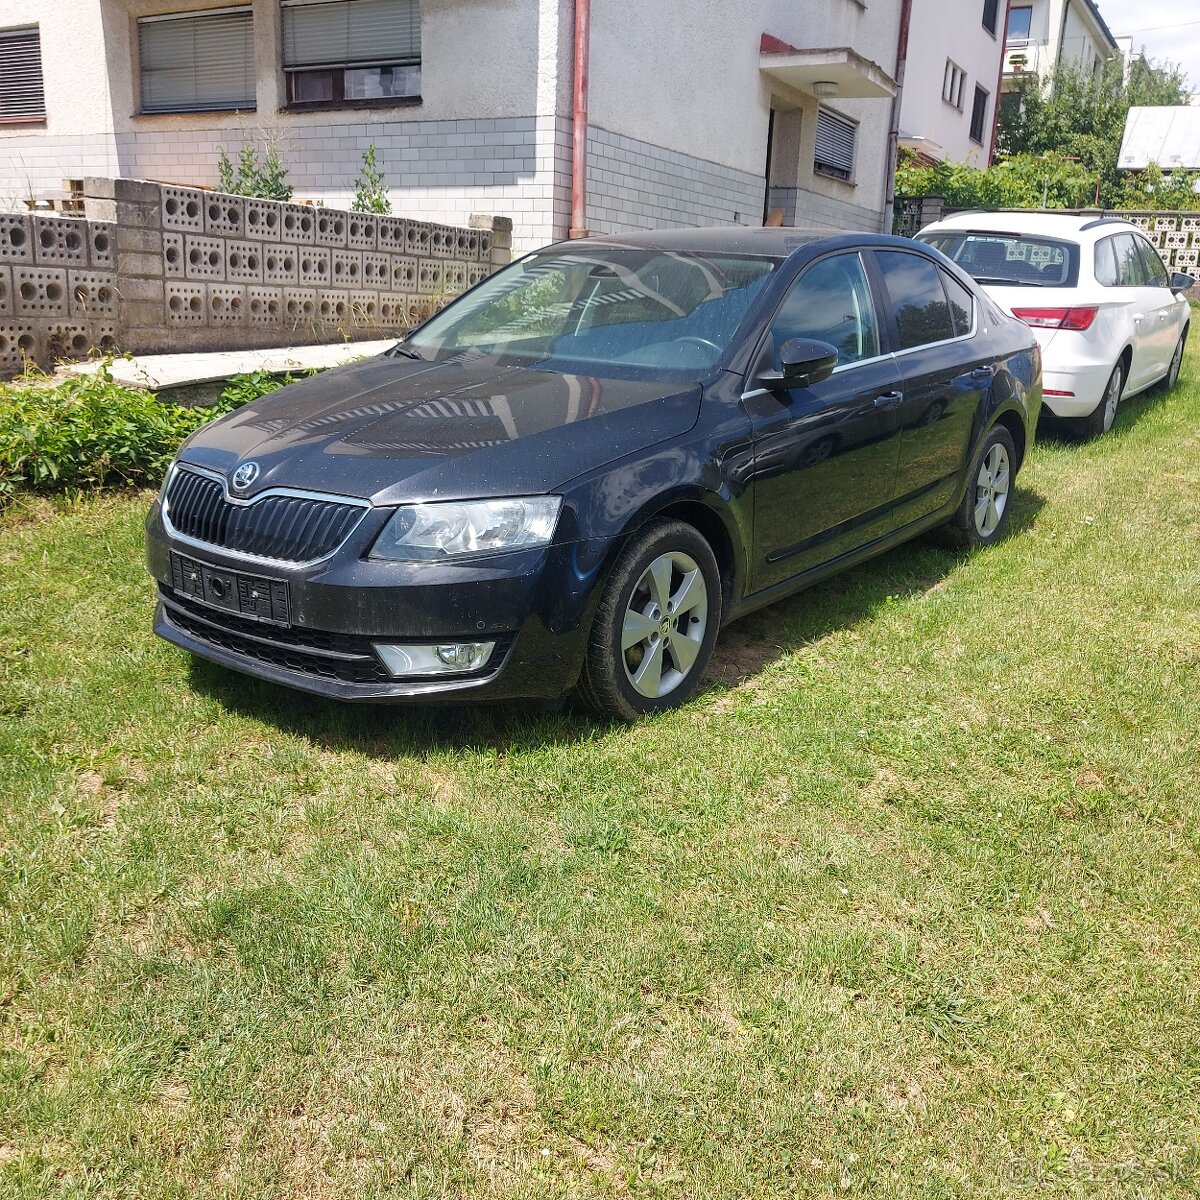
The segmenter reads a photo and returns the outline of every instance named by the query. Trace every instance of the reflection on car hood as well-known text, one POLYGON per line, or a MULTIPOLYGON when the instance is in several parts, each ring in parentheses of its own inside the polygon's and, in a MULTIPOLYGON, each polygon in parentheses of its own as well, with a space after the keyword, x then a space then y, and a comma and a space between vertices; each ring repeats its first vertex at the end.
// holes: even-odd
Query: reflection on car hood
POLYGON ((267 488, 284 486, 365 497, 381 505, 409 500, 535 494, 553 490, 573 477, 690 429, 698 419, 700 386, 593 378, 525 368, 454 362, 439 364, 380 356, 290 385, 199 430, 186 444, 181 459, 231 475, 238 463, 254 459, 261 470, 247 497, 267 488))

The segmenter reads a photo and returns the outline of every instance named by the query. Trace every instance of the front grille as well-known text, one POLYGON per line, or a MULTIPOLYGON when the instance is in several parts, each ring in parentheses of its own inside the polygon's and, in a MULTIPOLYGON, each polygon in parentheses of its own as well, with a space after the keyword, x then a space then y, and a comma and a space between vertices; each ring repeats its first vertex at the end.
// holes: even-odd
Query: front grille
POLYGON ((302 563, 324 558, 340 547, 367 511, 361 505, 290 495, 269 495, 246 505, 229 502, 222 482, 180 466, 174 472, 166 494, 166 513, 172 527, 184 536, 215 547, 283 562, 302 563))
POLYGON ((284 628, 246 619, 187 600, 160 586, 167 619, 175 627, 197 639, 266 664, 311 676, 351 683, 369 684, 395 681, 375 657, 368 638, 294 627, 284 628))

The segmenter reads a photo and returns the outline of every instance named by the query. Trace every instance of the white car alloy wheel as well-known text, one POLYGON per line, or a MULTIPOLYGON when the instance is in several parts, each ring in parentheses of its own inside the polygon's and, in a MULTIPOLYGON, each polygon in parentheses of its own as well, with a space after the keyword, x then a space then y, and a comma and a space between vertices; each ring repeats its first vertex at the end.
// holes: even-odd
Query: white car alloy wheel
POLYGON ((1011 467, 1009 455, 1005 445, 998 443, 991 446, 981 462, 976 480, 974 514, 976 531, 981 539, 989 539, 1000 525, 1008 502, 1011 483, 1011 467))
POLYGON ((670 551, 654 559, 640 577, 627 601, 622 625, 621 648, 626 677, 634 689, 642 696, 655 699, 669 695, 684 682, 697 660, 706 632, 709 606, 707 588, 702 571, 696 561, 683 552, 670 551))
POLYGON ((1165 383, 1168 391, 1176 386, 1180 374, 1186 339, 1186 332, 1180 338, 1173 353, 1165 383))
POLYGON ((1121 368, 1118 364, 1111 375, 1102 399, 1103 409, 1103 416, 1102 423, 1104 432, 1110 431, 1114 423, 1121 397, 1123 385, 1123 373, 1121 368))

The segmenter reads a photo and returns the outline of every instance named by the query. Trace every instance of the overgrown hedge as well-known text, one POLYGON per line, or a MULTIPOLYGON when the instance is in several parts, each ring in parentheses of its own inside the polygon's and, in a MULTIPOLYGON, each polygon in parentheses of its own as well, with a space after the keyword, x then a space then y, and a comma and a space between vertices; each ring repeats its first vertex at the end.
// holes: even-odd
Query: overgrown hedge
POLYGON ((197 427, 293 380, 261 373, 232 378, 215 405, 204 407, 183 407, 160 401, 149 392, 116 384, 107 363, 94 374, 59 382, 27 377, 0 386, 0 505, 24 490, 44 493, 126 486, 157 486, 183 440, 197 427))

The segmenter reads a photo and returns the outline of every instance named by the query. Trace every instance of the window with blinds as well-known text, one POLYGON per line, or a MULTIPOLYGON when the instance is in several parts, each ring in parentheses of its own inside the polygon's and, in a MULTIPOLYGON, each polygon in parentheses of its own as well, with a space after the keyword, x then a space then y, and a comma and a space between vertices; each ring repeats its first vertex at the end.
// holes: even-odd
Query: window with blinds
POLYGON ((853 174, 854 167, 857 127, 856 123, 825 109, 821 109, 817 116, 816 147, 814 159, 814 170, 844 180, 850 180, 853 174))
POLYGON ((421 25, 419 0, 282 0, 283 65, 289 79, 289 103, 294 106, 364 102, 385 102, 420 97, 421 25))
POLYGON ((42 121, 46 115, 39 32, 37 28, 0 30, 0 122, 42 121))
POLYGON ((256 106, 252 10, 247 6, 193 14, 143 18, 138 21, 142 113, 157 113, 226 110, 253 110, 256 106))

